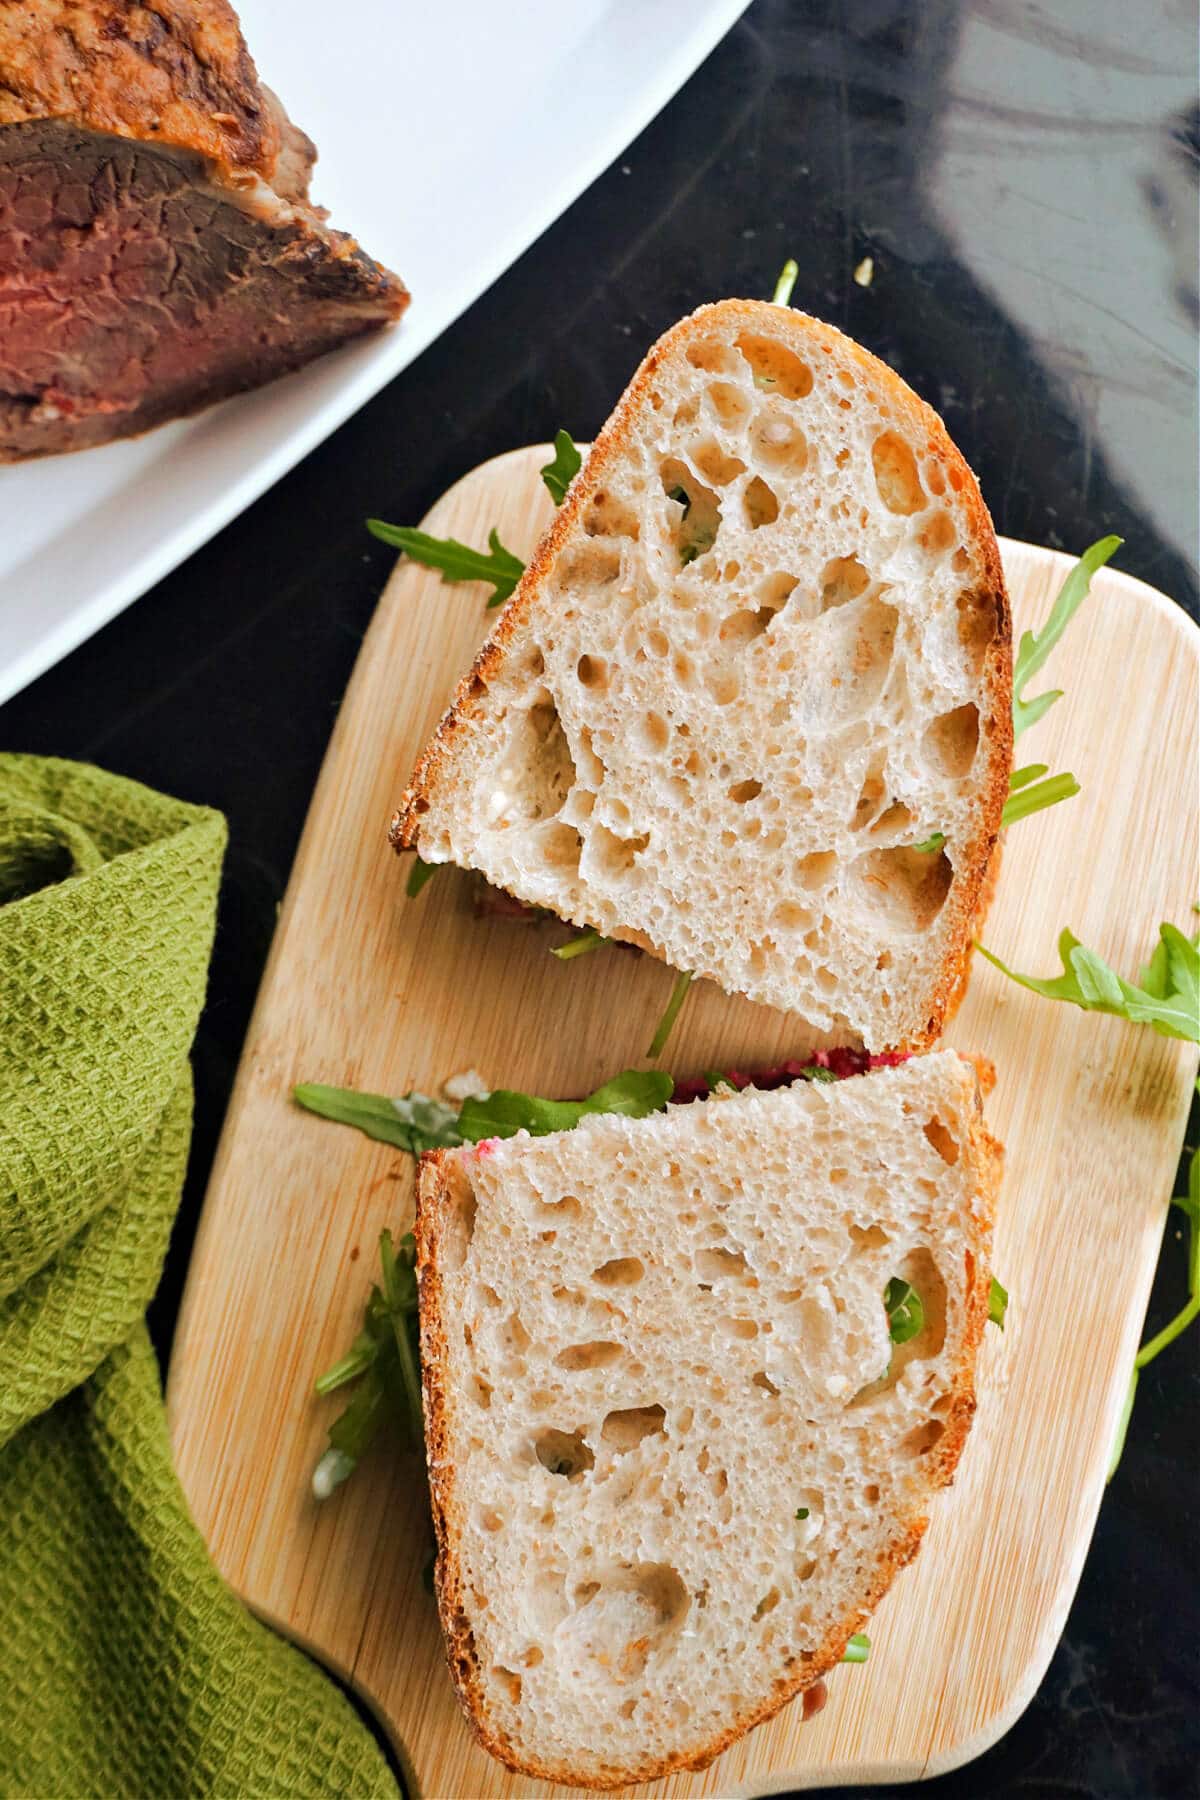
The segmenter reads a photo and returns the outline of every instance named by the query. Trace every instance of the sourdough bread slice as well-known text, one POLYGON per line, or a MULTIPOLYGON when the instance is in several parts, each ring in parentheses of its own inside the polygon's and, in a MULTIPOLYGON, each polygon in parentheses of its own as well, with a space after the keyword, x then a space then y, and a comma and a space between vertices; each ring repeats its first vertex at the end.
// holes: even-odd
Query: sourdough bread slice
POLYGON ((438 1548, 436 1587, 451 1672, 466 1714, 484 1746, 512 1768, 546 1779, 606 1787, 703 1764, 831 1667, 920 1540, 932 1491, 951 1480, 974 1409, 974 1361, 988 1306, 991 1217, 1002 1152, 985 1130, 974 1069, 949 1050, 833 1084, 806 1084, 674 1107, 645 1120, 592 1116, 571 1132, 430 1153, 421 1162, 416 1226, 428 1464, 438 1548), (883 1295, 894 1274, 911 1281, 924 1305, 924 1329, 902 1347, 891 1344, 883 1295))
POLYGON ((994 531, 974 478, 937 417, 889 369, 834 329, 776 304, 730 301, 698 310, 654 345, 602 433, 413 776, 392 825, 393 842, 430 862, 457 861, 523 900, 606 935, 639 943, 670 963, 876 1050, 932 1044, 961 985, 1011 766, 1011 623, 994 531))

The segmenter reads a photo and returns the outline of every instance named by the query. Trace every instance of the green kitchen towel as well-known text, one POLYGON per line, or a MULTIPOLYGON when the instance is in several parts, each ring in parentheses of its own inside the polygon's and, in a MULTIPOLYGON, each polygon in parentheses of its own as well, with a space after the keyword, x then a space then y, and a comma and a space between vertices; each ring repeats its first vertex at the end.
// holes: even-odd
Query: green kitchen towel
POLYGON ((394 1796, 397 1788, 372 1737, 320 1671, 250 1616, 214 1572, 173 1473, 158 1374, 142 1315, 157 1283, 184 1176, 191 1123, 190 1047, 203 1000, 226 827, 222 817, 81 764, 0 754, 0 1795, 5 1800, 184 1800, 188 1796, 394 1796))

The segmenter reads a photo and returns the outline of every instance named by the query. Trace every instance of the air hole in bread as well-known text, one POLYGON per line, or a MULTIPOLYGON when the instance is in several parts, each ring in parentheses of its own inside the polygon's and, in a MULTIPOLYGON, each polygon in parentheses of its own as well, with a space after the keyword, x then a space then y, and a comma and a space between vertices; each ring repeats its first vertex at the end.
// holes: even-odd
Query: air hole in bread
POLYGON ((485 1507, 478 1510, 477 1515, 478 1523, 483 1530, 491 1534, 495 1534, 504 1528, 506 1521, 504 1514, 494 1508, 485 1507))
POLYGON ((583 527, 587 537, 622 537, 637 541, 640 535, 640 524, 637 516, 632 510, 606 491, 602 490, 594 495, 584 514, 583 527))
POLYGON ((876 818, 880 811, 886 792, 884 774, 886 752, 875 757, 870 768, 863 781, 850 822, 850 830, 861 831, 876 818))
POLYGON ((914 816, 908 806, 901 802, 894 802, 871 824, 869 835, 873 838, 885 836, 893 836, 911 839, 914 823, 914 816))
POLYGON ((766 631, 775 615, 774 610, 766 607, 758 609, 741 609, 731 614, 723 621, 719 631, 720 639, 735 649, 752 641, 766 631))
POLYGON ((727 454, 716 441, 710 439, 693 448, 690 453, 692 462, 701 475, 716 487, 727 485, 738 476, 746 472, 746 464, 737 457, 727 454))
POLYGON ((785 900, 777 903, 772 912, 772 923, 781 929, 801 932, 810 928, 814 921, 814 916, 809 910, 795 902, 785 900))
POLYGON ((585 653, 579 657, 576 668, 577 678, 583 687, 603 692, 607 688, 609 681, 609 665, 606 659, 585 653))
POLYGON ((519 1316, 514 1312, 507 1321, 500 1335, 501 1346, 511 1354, 521 1355, 528 1349, 532 1341, 519 1316))
POLYGON ((958 618, 958 635, 970 661, 972 673, 978 675, 987 652, 999 629, 998 609, 994 597, 985 592, 966 589, 959 593, 956 603, 958 618))
POLYGON ((927 503, 912 450, 896 432, 881 433, 872 446, 872 460, 877 488, 881 499, 888 510, 895 514, 910 515, 920 510, 927 503))
POLYGON ((447 1170, 446 1183, 451 1203, 447 1214, 442 1251, 442 1258, 448 1270, 453 1273, 463 1268, 473 1235, 477 1209, 476 1197, 464 1172, 452 1164, 447 1170))
POLYGON ((781 1391, 764 1371, 757 1371, 752 1378, 752 1385, 758 1387, 773 1397, 777 1397, 781 1391))
POLYGON ((547 1216, 564 1223, 581 1218, 583 1210, 581 1203, 575 1195, 566 1195, 555 1201, 538 1201, 539 1216, 547 1216))
POLYGON ((965 547, 961 547, 955 552, 951 562, 951 566, 954 572, 959 575, 966 574, 971 566, 971 556, 965 547))
POLYGON ((540 1646, 534 1645, 525 1651, 520 1659, 524 1667, 531 1668, 539 1666, 544 1661, 544 1654, 540 1646))
POLYGON ((670 528, 681 566, 686 566, 710 550, 715 542, 722 522, 722 511, 715 492, 704 484, 688 465, 677 458, 669 457, 662 460, 659 467, 662 486, 674 510, 670 528))
POLYGON ((605 1340, 594 1340, 570 1346, 556 1354, 554 1364, 566 1372, 578 1372, 611 1366, 625 1354, 621 1344, 605 1340))
POLYGON ((932 456, 924 465, 923 471, 924 477, 924 484, 928 492, 939 497, 945 493, 945 479, 940 463, 932 456))
POLYGON ((719 1279, 737 1279, 745 1277, 751 1273, 746 1257, 740 1251, 730 1250, 722 1246, 713 1246, 697 1251, 694 1260, 695 1271, 701 1281, 714 1282, 719 1279))
POLYGON ((812 890, 821 890, 828 886, 837 870, 838 860, 836 853, 832 851, 823 852, 817 851, 810 853, 798 860, 796 867, 796 878, 802 887, 812 890))
POLYGON ((619 1716, 623 1719, 628 1720, 632 1718, 637 1706, 637 1698, 635 1696, 626 1699, 621 1704, 619 1708, 619 1716))
POLYGON ((728 789, 728 797, 736 803, 744 804, 757 798, 762 792, 762 782, 755 779, 747 779, 734 784, 728 789))
POLYGON ((906 935, 925 931, 940 913, 953 881, 953 869, 944 851, 935 854, 901 846, 873 851, 858 858, 851 866, 846 890, 855 897, 859 911, 872 918, 876 925, 906 935))
POLYGON ((576 782, 576 768, 553 699, 545 689, 539 690, 532 704, 515 715, 486 806, 486 823, 501 830, 516 825, 527 825, 555 816, 576 782))
POLYGON ((945 1163, 952 1166, 958 1162, 960 1153, 959 1143, 938 1115, 934 1115, 923 1126, 924 1135, 945 1163))
POLYGON ((467 1389, 471 1398, 478 1407, 484 1410, 489 1409, 493 1390, 490 1384, 477 1375, 471 1375, 467 1389))
POLYGON ((902 1457, 918 1458, 928 1453, 940 1440, 944 1434, 945 1428, 944 1423, 935 1417, 923 1425, 915 1428, 900 1439, 896 1448, 902 1457))
POLYGON ((755 476, 746 486, 743 493, 743 506, 747 522, 752 530, 774 522, 778 518, 780 509, 778 497, 772 488, 759 476, 755 476))
POLYGON ((714 382, 705 389, 705 397, 717 419, 729 428, 737 430, 743 428, 751 415, 752 407, 749 398, 740 386, 730 382, 714 382))
POLYGON ((494 1665, 491 1670, 491 1676, 504 1691, 513 1707, 520 1704, 522 1690, 522 1681, 519 1675, 499 1665, 494 1665))
POLYGON ((685 353, 686 359, 693 367, 712 373, 736 373, 738 368, 737 357, 727 344, 718 339, 699 339, 688 345, 685 353))
POLYGON ((564 1477, 569 1481, 577 1479, 594 1467, 594 1455, 580 1430, 569 1433, 555 1428, 541 1431, 534 1441, 535 1454, 540 1465, 553 1475, 564 1477))
POLYGON ((798 577, 782 571, 767 576, 760 584, 756 594, 762 607, 774 613, 782 610, 798 585, 798 577))
POLYGON ((804 434, 781 406, 765 408, 760 412, 751 432, 751 445, 756 462, 771 471, 799 476, 808 462, 808 443, 804 434))
POLYGON ((670 727, 662 715, 654 711, 645 713, 635 728, 635 733, 638 740, 645 749, 654 754, 659 754, 666 749, 670 739, 670 727))
POLYGON ((781 1597, 778 1587, 772 1587, 759 1601, 752 1616, 752 1622, 756 1623, 763 1617, 775 1609, 781 1597))
POLYGON ((744 333, 736 339, 737 348, 751 368, 757 386, 783 399, 792 400, 806 397, 812 391, 813 379, 811 368, 798 356, 775 339, 744 333))
POLYGON ((626 838, 612 832, 602 825, 593 823, 590 827, 588 849, 588 864, 593 873, 608 879, 617 879, 629 873, 634 867, 638 854, 646 849, 650 841, 648 833, 626 838))
POLYGON ((979 711, 973 703, 968 703, 939 716, 927 727, 922 740, 922 748, 925 758, 937 772, 953 778, 965 776, 974 764, 979 738, 979 711))
POLYGON ((821 611, 827 611, 855 599, 867 589, 871 578, 868 572, 854 555, 831 559, 825 566, 820 577, 820 595, 821 611))
POLYGON ((891 1241, 888 1233, 878 1224, 873 1224, 867 1227, 861 1227, 856 1224, 851 1224, 849 1230, 850 1238, 861 1249, 872 1249, 885 1246, 891 1241))
POLYGON ((661 1405, 653 1404, 648 1406, 613 1410, 606 1415, 601 1427, 601 1438, 619 1451, 635 1448, 647 1437, 663 1433, 665 1426, 665 1410, 661 1405))
POLYGON ((538 829, 536 837, 538 853, 544 864, 560 869, 575 870, 579 864, 583 846, 583 839, 576 828, 564 822, 548 822, 538 829))
POLYGON ((715 704, 719 706, 731 705, 741 694, 741 684, 738 675, 733 671, 717 669, 708 674, 705 679, 705 686, 715 704))
POLYGON ((918 534, 917 542, 928 556, 943 556, 958 541, 958 530, 950 515, 941 508, 931 513, 918 534))
POLYGON ((718 1328, 725 1337, 735 1340, 749 1341, 759 1336, 759 1328, 754 1320, 733 1316, 729 1316, 718 1320, 718 1328))
POLYGON ((644 1263, 637 1257, 613 1258, 601 1265, 593 1271, 592 1279, 600 1285, 611 1287, 623 1287, 634 1286, 643 1279, 645 1272, 644 1263))
POLYGON ((879 1503, 881 1496, 881 1490, 877 1484, 869 1483, 863 1488, 863 1498, 865 1503, 870 1506, 875 1506, 879 1503))
POLYGON ((699 416, 699 398, 695 395, 690 395, 680 402, 673 415, 673 422, 676 427, 684 427, 694 424, 699 416))
POLYGON ((614 584, 621 572, 621 554, 618 546, 598 540, 574 547, 565 553, 559 566, 556 586, 560 592, 584 593, 614 584))

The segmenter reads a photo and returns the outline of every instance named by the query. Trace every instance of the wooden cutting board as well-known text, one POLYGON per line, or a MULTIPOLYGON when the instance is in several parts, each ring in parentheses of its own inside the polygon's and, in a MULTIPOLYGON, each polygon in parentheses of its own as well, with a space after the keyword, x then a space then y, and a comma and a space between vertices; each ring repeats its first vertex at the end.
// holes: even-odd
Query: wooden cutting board
MULTIPOLYGON (((387 1723, 417 1794, 451 1800, 574 1792, 512 1775, 478 1748, 460 1716, 444 1665, 435 1609, 420 1577, 431 1547, 422 1469, 381 1447, 333 1499, 317 1506, 308 1485, 340 1397, 314 1400, 311 1384, 358 1330, 382 1226, 405 1229, 412 1214, 412 1163, 405 1155, 295 1109, 288 1091, 305 1079, 398 1094, 474 1066, 493 1084, 572 1096, 638 1060, 671 989, 672 973, 652 959, 605 951, 565 966, 546 953, 558 929, 473 918, 467 877, 445 871, 413 902, 385 838, 390 813, 415 757, 488 625, 481 586, 444 586, 436 575, 402 561, 371 625, 320 776, 241 1063, 193 1259, 170 1376, 170 1424, 182 1484, 221 1573, 261 1616, 351 1680, 387 1723)), ((747 1796, 796 1787, 930 1776, 978 1755, 1015 1720, 1035 1692, 1066 1618, 1103 1492, 1105 1468, 1157 1257, 1197 1057, 1192 1049, 1117 1020, 1038 1000, 979 959, 951 1040, 993 1058, 999 1074, 989 1120, 1009 1149, 994 1261, 1012 1296, 1006 1332, 988 1331, 981 1357, 979 1414, 953 1489, 938 1502, 923 1550, 875 1615, 870 1663, 834 1672, 827 1709, 809 1725, 792 1705, 702 1771, 646 1786, 645 1794, 747 1796)), ((1104 570, 1044 678, 1067 694, 1021 746, 1028 756, 1078 773, 1083 795, 1011 831, 985 941, 1016 968, 1056 974, 1055 937, 1066 923, 1124 972, 1146 960, 1162 918, 1190 921, 1197 871, 1195 731, 1199 634, 1161 594, 1104 570)), ((427 529, 481 545, 490 527, 526 555, 551 516, 536 447, 501 457, 468 475, 432 509, 427 529)), ((689 997, 665 1059, 676 1073, 774 1062, 797 1047, 788 1018, 700 984, 689 997)), ((1069 560, 1049 550, 1002 544, 1018 629, 1043 621, 1069 560)))

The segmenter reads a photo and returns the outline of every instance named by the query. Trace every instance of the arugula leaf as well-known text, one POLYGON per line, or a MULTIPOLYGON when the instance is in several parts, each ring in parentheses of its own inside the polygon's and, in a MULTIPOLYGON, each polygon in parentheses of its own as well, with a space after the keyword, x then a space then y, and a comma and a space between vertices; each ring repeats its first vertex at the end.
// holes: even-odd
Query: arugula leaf
POLYGON ((411 899, 416 898, 428 882, 442 865, 434 863, 425 863, 417 856, 406 883, 406 896, 411 899))
POLYGON ((551 950, 551 954, 562 961, 568 961, 604 946, 610 941, 592 928, 580 932, 567 943, 551 950))
POLYGON ((988 1314, 988 1321, 996 1325, 1000 1330, 1004 1330, 1005 1320, 1009 1297, 1008 1292, 1000 1282, 993 1276, 990 1283, 988 1314))
POLYGON ((1009 978, 1045 998, 1073 1003, 1081 1008, 1113 1014, 1135 1023, 1147 1024, 1162 1035, 1200 1043, 1200 953, 1196 938, 1189 940, 1173 924, 1160 924, 1160 945, 1141 975, 1142 987, 1121 979, 1097 953, 1084 947, 1068 928, 1062 932, 1057 945, 1064 972, 1059 978, 1036 978, 1015 972, 981 944, 977 945, 984 957, 1009 978))
POLYGON ((804 1521, 808 1519, 810 1515, 810 1509, 803 1507, 798 1507, 795 1512, 795 1519, 798 1521, 804 1521))
POLYGON ((888 1317, 889 1331, 893 1344, 902 1345, 918 1335, 924 1324, 924 1310, 922 1301, 914 1288, 903 1277, 893 1276, 889 1281, 884 1293, 884 1304, 888 1317))
POLYGON ((1111 534, 1091 545, 1082 555, 1065 580, 1041 633, 1026 631, 1021 638, 1013 672, 1013 699, 1014 739, 1039 720, 1061 695, 1062 690, 1050 690, 1027 701, 1024 697, 1024 689, 1029 680, 1040 670, 1088 593, 1093 575, 1121 547, 1123 539, 1111 534))
POLYGON ((1009 788, 1010 794, 1014 794, 1020 789, 1048 774, 1048 765, 1040 764, 1030 764, 1018 770, 1014 770, 1010 776, 1009 788))
MULTIPOLYGON (((1188 1221, 1187 1277, 1188 1299, 1179 1312, 1152 1338, 1140 1348, 1135 1358, 1118 1423, 1106 1478, 1110 1482, 1119 1464, 1124 1447, 1141 1371, 1178 1337, 1200 1314, 1200 1148, 1192 1153, 1189 1163, 1186 1193, 1172 1195, 1172 1204, 1179 1207, 1188 1221)), ((1195 1089, 1200 1095, 1200 1079, 1195 1089)))
POLYGON ((567 490, 582 464, 582 458, 570 434, 564 429, 559 429, 554 440, 554 455, 552 461, 541 468, 540 474, 556 506, 561 505, 567 490))
POLYGON ((868 1660, 870 1648, 870 1639, 865 1633, 855 1633, 850 1638, 842 1658, 842 1663, 864 1663, 868 1660))
POLYGON ((499 1090, 486 1097, 465 1100, 457 1124, 464 1140, 474 1142, 490 1138, 507 1138, 524 1129, 536 1136, 573 1128, 585 1116, 602 1113, 615 1113, 636 1119, 663 1109, 674 1091, 673 1080, 666 1072, 627 1070, 600 1087, 593 1094, 580 1101, 555 1101, 516 1091, 499 1090))
POLYGON ((932 853, 941 849, 945 843, 945 835, 939 832, 934 832, 929 838, 912 846, 913 850, 919 853, 932 853))
POLYGON ((354 1470, 390 1416, 399 1418, 407 1447, 418 1451, 423 1443, 423 1420, 419 1373, 418 1308, 414 1236, 406 1234, 395 1247, 389 1231, 384 1230, 379 1243, 383 1286, 373 1285, 365 1311, 364 1326, 349 1353, 317 1379, 316 1392, 324 1395, 351 1381, 359 1381, 346 1407, 329 1428, 329 1447, 315 1468, 311 1486, 315 1499, 325 1500, 354 1470))
POLYGON ((392 526, 378 519, 367 519, 367 529, 378 539, 403 552, 416 562, 441 571, 445 580, 452 583, 480 580, 493 586, 493 593, 487 604, 489 610, 510 598, 524 570, 524 563, 502 544, 494 527, 488 534, 489 555, 471 548, 454 539, 440 539, 415 529, 392 526))
POLYGON ((1023 818, 1071 797, 1080 792, 1080 786, 1073 773, 1062 773, 1031 784, 1027 771, 1020 771, 1027 779, 1006 801, 1002 812, 1001 825, 1007 827, 1023 818))
POLYGON ((801 1069, 801 1075, 804 1079, 819 1083, 835 1082, 840 1078, 833 1070, 813 1063, 805 1066, 801 1069))
POLYGON ((797 261, 789 258, 785 263, 778 278, 772 297, 773 303, 785 306, 790 305, 792 293, 799 273, 797 261))
POLYGON ((304 1108, 330 1120, 354 1126, 372 1138, 418 1155, 426 1149, 457 1146, 463 1141, 458 1128, 458 1116, 453 1107, 416 1092, 394 1098, 317 1084, 301 1084, 293 1089, 293 1099, 304 1108))
POLYGON ((676 978, 669 1001, 656 1030, 647 1053, 652 1059, 661 1055, 685 1000, 693 977, 691 972, 681 972, 676 978))

